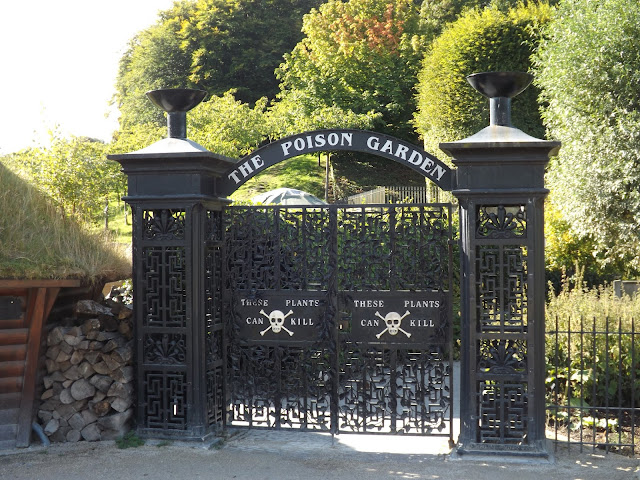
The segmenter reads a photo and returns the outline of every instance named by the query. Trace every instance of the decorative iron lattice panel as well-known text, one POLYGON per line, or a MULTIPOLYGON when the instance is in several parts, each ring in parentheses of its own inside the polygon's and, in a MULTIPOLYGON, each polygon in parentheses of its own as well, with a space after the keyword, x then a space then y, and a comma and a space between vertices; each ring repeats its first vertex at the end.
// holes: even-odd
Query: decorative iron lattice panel
POLYGON ((241 290, 264 289, 298 289, 325 290, 327 286, 328 269, 329 211, 323 208, 288 209, 244 207, 233 207, 227 216, 226 249, 227 268, 229 272, 228 282, 233 279, 233 288, 241 290))
POLYGON ((324 351, 298 347, 266 346, 245 346, 235 345, 230 349, 227 384, 230 391, 230 402, 229 421, 237 425, 277 427, 293 427, 311 429, 328 430, 330 417, 330 395, 328 354, 324 351))
POLYGON ((525 333, 527 328, 527 255, 525 247, 517 245, 478 245, 476 249, 476 290, 478 327, 481 332, 498 332, 525 333))
POLYGON ((142 266, 143 294, 142 298, 143 320, 144 326, 155 327, 186 327, 186 289, 185 266, 185 248, 178 246, 144 247, 142 254, 142 266))
POLYGON ((526 205, 497 205, 493 206, 483 205, 477 207, 477 219, 476 238, 500 239, 527 238, 527 226, 526 205))
MULTIPOLYGON (((284 427, 344 431, 451 435, 451 344, 404 346, 400 343, 388 344, 374 335, 375 346, 354 336, 349 322, 358 321, 340 298, 343 292, 384 292, 429 292, 429 300, 436 291, 445 295, 447 313, 437 312, 440 329, 451 330, 450 299, 451 275, 451 225, 449 205, 395 205, 291 208, 271 207, 231 207, 225 216, 225 316, 228 320, 227 400, 229 424, 278 428, 284 427), (240 334, 239 322, 245 321, 235 311, 248 311, 234 306, 239 300, 255 302, 258 307, 280 297, 273 293, 287 290, 317 292, 324 294, 318 336, 298 341, 293 326, 289 334, 266 335, 271 339, 261 342, 265 323, 259 325, 260 335, 249 340, 240 334)), ((246 318, 247 322, 264 322, 270 307, 266 307, 257 318, 246 318)), ((291 304, 305 296, 291 294, 291 304)), ((277 313, 277 318, 288 317, 287 309, 277 313)))
POLYGON ((222 426, 224 421, 224 336, 222 316, 222 243, 224 235, 221 211, 206 210, 205 215, 204 286, 204 314, 205 344, 206 408, 207 423, 211 426, 222 426))
POLYGON ((145 412, 144 419, 146 423, 142 428, 170 430, 182 430, 186 428, 187 392, 186 376, 185 372, 145 371, 143 383, 144 387, 142 400, 145 412))
POLYGON ((145 210, 143 213, 143 239, 148 240, 162 241, 165 240, 183 240, 185 237, 185 212, 182 210, 156 209, 158 210, 145 210))
POLYGON ((208 425, 222 425, 224 420, 224 399, 223 388, 224 382, 222 361, 220 364, 212 368, 208 367, 206 374, 207 413, 208 425))
POLYGON ((514 383, 506 381, 494 380, 496 381, 481 381, 478 385, 478 416, 479 420, 478 439, 479 443, 495 443, 503 445, 526 443, 526 439, 528 428, 527 420, 528 416, 528 395, 526 382, 520 382, 514 383))
POLYGON ((205 227, 206 231, 205 236, 205 240, 207 244, 218 244, 222 241, 223 237, 223 230, 222 213, 221 211, 207 210, 206 215, 205 227))
POLYGON ((338 220, 339 290, 447 290, 450 275, 448 243, 450 236, 450 215, 448 210, 440 205, 430 206, 395 205, 350 207, 339 211, 338 220))
POLYGON ((206 249, 205 258, 205 328, 206 350, 206 359, 207 363, 216 362, 222 360, 222 319, 221 260, 219 247, 210 247, 206 249))
POLYGON ((186 336, 182 334, 156 333, 144 334, 144 364, 173 365, 186 365, 186 336))
POLYGON ((527 356, 526 341, 522 339, 506 339, 480 339, 478 343, 478 351, 477 366, 478 372, 488 375, 501 375, 520 376, 526 379, 527 371, 527 356))
POLYGON ((529 402, 528 379, 528 351, 529 259, 529 249, 527 207, 525 203, 513 205, 477 205, 475 231, 475 275, 476 321, 472 341, 475 346, 476 405, 478 422, 475 441, 486 444, 526 446, 528 439, 528 420, 527 407, 529 402))
POLYGON ((354 348, 346 350, 347 345, 343 345, 342 353, 347 360, 341 365, 339 387, 339 431, 377 433, 381 432, 430 434, 450 432, 450 364, 448 359, 440 357, 432 352, 414 352, 410 351, 369 348, 354 348))

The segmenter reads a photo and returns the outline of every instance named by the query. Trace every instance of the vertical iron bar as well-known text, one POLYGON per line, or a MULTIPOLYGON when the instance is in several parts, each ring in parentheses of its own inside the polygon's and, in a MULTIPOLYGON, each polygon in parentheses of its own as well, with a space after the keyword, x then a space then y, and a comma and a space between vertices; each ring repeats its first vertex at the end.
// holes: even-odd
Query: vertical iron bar
POLYGON ((453 245, 452 214, 452 205, 449 203, 443 210, 446 208, 448 219, 448 294, 447 298, 448 304, 448 315, 449 321, 448 330, 449 340, 446 346, 449 352, 449 418, 449 444, 452 449, 455 445, 453 428, 454 420, 454 405, 455 399, 453 363, 453 324, 454 320, 453 313, 453 245))
POLYGON ((610 385, 609 362, 609 319, 608 315, 605 319, 605 349, 604 354, 606 359, 605 366, 606 371, 605 378, 606 379, 605 384, 605 424, 607 428, 605 428, 605 450, 608 454, 609 450, 608 421, 609 421, 609 389, 610 385))
MULTIPOLYGON (((399 289, 398 273, 395 267, 395 259, 397 246, 396 217, 396 209, 394 204, 389 204, 387 211, 389 226, 389 241, 390 245, 389 254, 389 285, 388 287, 390 291, 395 291, 399 289)), ((397 348, 393 348, 390 353, 390 390, 391 424, 390 428, 392 433, 396 433, 398 395, 397 382, 397 357, 398 355, 397 348)), ((384 363, 384 357, 385 347, 381 346, 382 363, 384 363)), ((403 207, 399 207, 402 214, 403 207)))
MULTIPOLYGON (((595 378, 597 378, 597 331, 596 318, 594 315, 592 322, 592 348, 593 370, 595 378)), ((597 383, 598 382, 594 381, 592 391, 592 403, 595 403, 597 398, 597 383)), ((591 427, 592 433, 594 439, 592 447, 595 451, 596 442, 595 441, 596 436, 595 422, 593 422, 591 427)), ((595 406, 593 406, 592 412, 592 416, 596 419, 597 413, 595 406)))
POLYGON ((635 320, 632 316, 631 321, 631 387, 632 385, 631 394, 631 454, 635 456, 635 429, 636 421, 635 423, 636 402, 635 398, 636 386, 636 381, 635 377, 636 367, 635 344, 635 320))
POLYGON ((281 208, 278 206, 273 209, 273 226, 274 230, 273 234, 274 256, 274 285, 272 288, 279 290, 283 287, 282 283, 281 266, 282 262, 281 253, 281 243, 282 241, 280 229, 281 217, 281 208))
POLYGON ((555 316, 555 352, 554 365, 555 369, 554 394, 555 403, 554 401, 555 411, 555 449, 557 452, 558 434, 559 412, 559 397, 558 399, 559 381, 558 373, 559 365, 559 319, 557 313, 555 316))
POLYGON ((580 384, 580 426, 580 443, 583 444, 583 430, 582 421, 584 410, 584 370, 584 328, 583 321, 584 323, 584 318, 581 314, 580 319, 580 372, 581 370, 580 379, 581 379, 580 384))
MULTIPOLYGON (((280 229, 281 217, 282 213, 280 206, 276 206, 272 211, 274 233, 273 234, 274 262, 273 268, 274 270, 274 284, 272 288, 279 290, 283 288, 281 267, 282 263, 281 252, 281 247, 282 239, 280 229)), ((282 398, 283 394, 282 383, 282 360, 283 350, 288 347, 277 345, 273 347, 276 382, 276 389, 274 401, 275 417, 275 429, 281 428, 282 406, 282 398)))
MULTIPOLYGON (((397 385, 397 369, 398 361, 397 363, 398 349, 393 347, 390 352, 390 396, 391 394, 390 402, 391 412, 390 427, 391 433, 397 433, 396 425, 397 419, 397 396, 398 392, 397 385)), ((382 347, 382 363, 384 363, 384 347, 382 347)))
POLYGON ((282 389, 282 360, 283 350, 288 347, 277 345, 273 347, 276 378, 276 394, 274 399, 275 419, 275 429, 281 429, 282 405, 282 398, 283 394, 282 389))
POLYGON ((330 324, 328 326, 331 333, 329 342, 331 395, 330 401, 331 435, 339 434, 339 393, 340 367, 339 363, 340 351, 340 341, 338 327, 338 301, 337 297, 338 287, 338 230, 337 207, 333 206, 329 208, 329 267, 327 312, 325 320, 330 324))
MULTIPOLYGON (((568 319, 567 336, 567 383, 566 396, 567 410, 568 430, 567 434, 569 445, 571 444, 571 400, 572 396, 571 385, 572 370, 571 339, 571 318, 568 319)), ((579 446, 582 448, 582 445, 579 446)))
POLYGON ((619 316, 618 321, 618 360, 619 364, 618 373, 618 427, 617 429, 618 433, 618 443, 621 447, 622 441, 622 427, 623 423, 622 414, 623 410, 622 393, 622 373, 623 369, 622 354, 622 344, 621 340, 622 336, 622 320, 619 316))

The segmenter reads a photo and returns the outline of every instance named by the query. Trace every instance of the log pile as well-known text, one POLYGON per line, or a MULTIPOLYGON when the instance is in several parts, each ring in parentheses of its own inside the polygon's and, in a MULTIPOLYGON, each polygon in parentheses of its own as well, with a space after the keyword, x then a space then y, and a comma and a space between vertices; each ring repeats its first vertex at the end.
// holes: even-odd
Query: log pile
POLYGON ((89 300, 83 300, 77 303, 74 310, 74 326, 56 326, 47 334, 46 343, 45 374, 43 378, 43 391, 37 416, 46 434, 52 442, 67 442, 108 440, 120 437, 130 429, 129 422, 133 415, 134 391, 133 347, 132 343, 131 308, 112 292, 105 302, 99 303, 89 300))

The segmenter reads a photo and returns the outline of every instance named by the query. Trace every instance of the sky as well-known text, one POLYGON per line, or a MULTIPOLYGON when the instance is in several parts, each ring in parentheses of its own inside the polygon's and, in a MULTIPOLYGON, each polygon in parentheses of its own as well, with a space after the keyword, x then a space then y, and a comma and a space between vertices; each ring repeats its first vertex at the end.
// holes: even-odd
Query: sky
POLYGON ((117 127, 118 112, 108 105, 114 93, 119 60, 125 51, 130 39, 157 21, 159 11, 172 7, 174 0, 3 0, 0 11, 0 156, 31 146, 47 145, 50 131, 57 129, 64 136, 86 136, 108 141, 117 127))

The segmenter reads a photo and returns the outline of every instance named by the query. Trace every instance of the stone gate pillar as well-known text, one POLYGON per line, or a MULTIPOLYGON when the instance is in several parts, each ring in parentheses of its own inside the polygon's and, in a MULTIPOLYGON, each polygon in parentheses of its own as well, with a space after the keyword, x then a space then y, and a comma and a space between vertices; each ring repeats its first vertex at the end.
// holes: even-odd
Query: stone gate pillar
POLYGON ((470 75, 467 79, 475 89, 490 99, 491 125, 464 140, 440 144, 440 148, 451 156, 457 169, 457 180, 453 192, 460 204, 461 265, 461 429, 457 450, 460 457, 492 454, 546 457, 545 426, 545 385, 544 336, 545 332, 544 200, 548 192, 544 187, 544 172, 550 156, 558 151, 560 143, 533 138, 510 125, 510 99, 526 88, 533 78, 529 75, 517 72, 493 72, 470 75))
POLYGON ((199 90, 171 89, 148 92, 150 99, 167 112, 169 137, 141 150, 107 157, 120 163, 128 178, 128 195, 123 199, 132 207, 133 229, 132 243, 136 364, 137 424, 138 435, 189 440, 203 440, 223 425, 223 363, 222 358, 223 328, 221 314, 221 280, 222 208, 227 201, 216 194, 216 179, 235 162, 211 152, 186 138, 186 112, 202 101, 206 93, 199 90))

